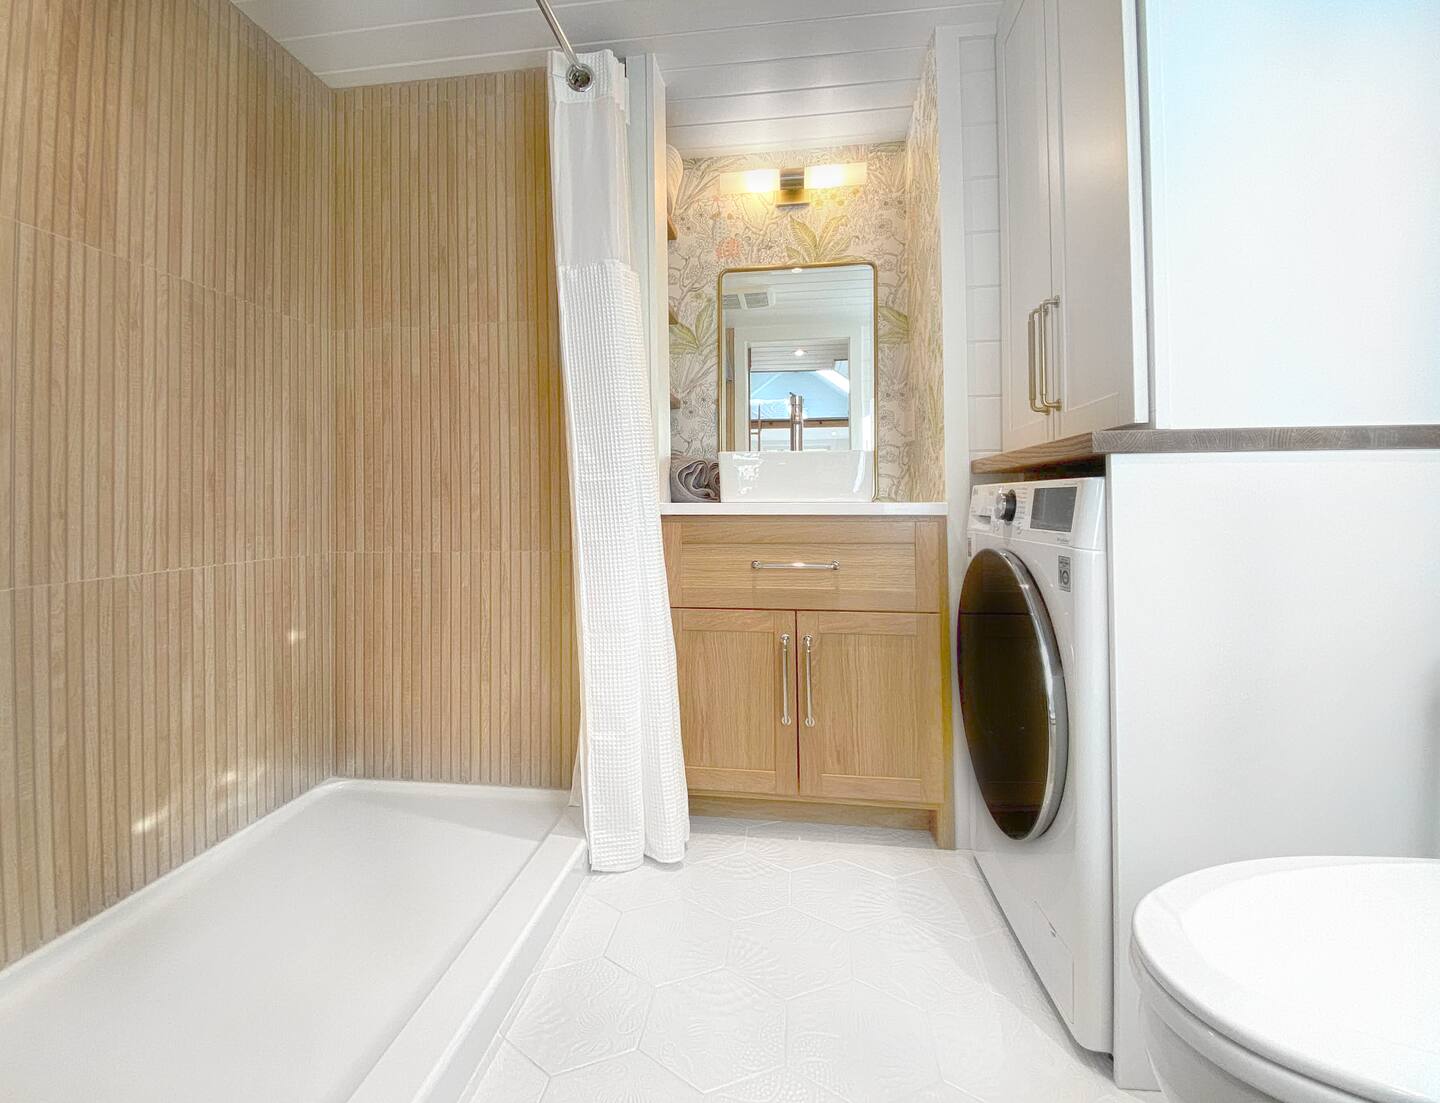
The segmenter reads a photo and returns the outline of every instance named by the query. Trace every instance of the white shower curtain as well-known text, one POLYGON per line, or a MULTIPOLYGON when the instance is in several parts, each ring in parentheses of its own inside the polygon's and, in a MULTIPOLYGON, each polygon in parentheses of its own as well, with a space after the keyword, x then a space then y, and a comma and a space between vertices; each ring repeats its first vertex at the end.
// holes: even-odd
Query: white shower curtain
POLYGON ((688 807, 680 733, 674 649, 660 531, 656 465, 638 277, 631 264, 626 160, 627 90, 623 68, 609 50, 580 55, 595 75, 590 87, 579 93, 566 84, 567 59, 559 52, 550 54, 549 87, 552 196, 571 483, 582 712, 576 784, 583 808, 592 869, 606 871, 633 869, 648 855, 664 863, 682 860, 689 832, 688 807))

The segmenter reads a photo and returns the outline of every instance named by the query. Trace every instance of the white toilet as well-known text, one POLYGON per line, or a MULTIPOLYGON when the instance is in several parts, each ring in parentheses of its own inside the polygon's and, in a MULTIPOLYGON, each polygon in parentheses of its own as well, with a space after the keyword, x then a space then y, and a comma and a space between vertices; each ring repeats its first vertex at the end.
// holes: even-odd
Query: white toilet
POLYGON ((1169 1103, 1435 1103, 1440 1100, 1440 861, 1361 858, 1290 858, 1253 861, 1207 869, 1172 881, 1147 896, 1136 910, 1130 956, 1143 996, 1146 1047, 1169 1103))

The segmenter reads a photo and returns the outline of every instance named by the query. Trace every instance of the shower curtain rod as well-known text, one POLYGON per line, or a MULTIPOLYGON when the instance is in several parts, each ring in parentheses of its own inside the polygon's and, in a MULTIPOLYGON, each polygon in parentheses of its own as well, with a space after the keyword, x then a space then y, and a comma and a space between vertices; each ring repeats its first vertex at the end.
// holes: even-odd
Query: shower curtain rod
POLYGON ((548 0, 535 0, 548 23, 561 49, 567 57, 570 63, 566 76, 567 83, 574 91, 583 91, 589 87, 593 79, 593 74, 589 67, 580 62, 575 51, 560 24, 548 0))

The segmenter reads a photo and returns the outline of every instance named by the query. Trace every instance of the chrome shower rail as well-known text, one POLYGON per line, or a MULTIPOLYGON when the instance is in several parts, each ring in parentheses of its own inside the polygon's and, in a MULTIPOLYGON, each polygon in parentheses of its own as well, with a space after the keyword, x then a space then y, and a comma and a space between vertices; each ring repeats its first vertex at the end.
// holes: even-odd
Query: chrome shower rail
POLYGON ((535 0, 548 23, 560 48, 567 57, 570 63, 566 76, 567 83, 574 91, 583 91, 589 87, 593 80, 593 72, 589 67, 580 62, 576 53, 560 24, 548 0, 535 0))

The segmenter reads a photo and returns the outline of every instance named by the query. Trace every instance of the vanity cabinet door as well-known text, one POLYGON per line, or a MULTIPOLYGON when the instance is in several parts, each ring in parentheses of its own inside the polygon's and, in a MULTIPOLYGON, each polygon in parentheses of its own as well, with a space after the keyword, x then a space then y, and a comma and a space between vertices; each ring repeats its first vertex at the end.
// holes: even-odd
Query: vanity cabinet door
POLYGON ((674 609, 672 613, 675 633, 682 736, 688 786, 693 790, 727 793, 790 795, 797 793, 798 779, 795 701, 796 673, 795 614, 788 611, 674 609))
POLYGON ((942 616, 935 614, 806 612, 797 614, 798 704, 800 747, 800 791, 803 795, 837 800, 856 799, 940 805, 945 799, 942 687, 943 667, 942 616))

